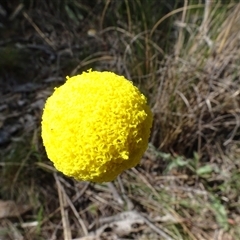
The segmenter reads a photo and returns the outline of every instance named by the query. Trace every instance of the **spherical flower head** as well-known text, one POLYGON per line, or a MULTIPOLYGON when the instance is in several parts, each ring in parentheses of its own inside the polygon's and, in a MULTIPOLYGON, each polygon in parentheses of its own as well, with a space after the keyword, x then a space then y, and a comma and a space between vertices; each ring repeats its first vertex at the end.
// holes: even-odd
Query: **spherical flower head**
POLYGON ((90 70, 79 75, 67 79, 66 83, 55 89, 54 93, 47 99, 43 113, 42 120, 42 136, 44 145, 49 158, 57 169, 65 174, 78 180, 82 180, 96 182, 106 182, 114 180, 121 172, 137 165, 147 147, 152 123, 152 114, 145 97, 133 84, 122 76, 119 76, 111 72, 99 72, 90 70))

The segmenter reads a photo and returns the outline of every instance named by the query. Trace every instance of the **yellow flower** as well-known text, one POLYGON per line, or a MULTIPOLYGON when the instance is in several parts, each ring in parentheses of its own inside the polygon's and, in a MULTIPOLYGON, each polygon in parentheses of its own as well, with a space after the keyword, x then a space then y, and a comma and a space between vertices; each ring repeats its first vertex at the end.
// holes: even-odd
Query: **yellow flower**
POLYGON ((79 180, 98 182, 105 182, 114 180, 121 172, 137 165, 147 147, 150 130, 152 123, 152 114, 147 104, 145 96, 128 80, 111 72, 99 72, 91 70, 82 74, 67 79, 66 83, 55 90, 53 94, 47 99, 42 118, 42 136, 44 145, 49 159, 53 162, 55 167, 66 175, 79 180))

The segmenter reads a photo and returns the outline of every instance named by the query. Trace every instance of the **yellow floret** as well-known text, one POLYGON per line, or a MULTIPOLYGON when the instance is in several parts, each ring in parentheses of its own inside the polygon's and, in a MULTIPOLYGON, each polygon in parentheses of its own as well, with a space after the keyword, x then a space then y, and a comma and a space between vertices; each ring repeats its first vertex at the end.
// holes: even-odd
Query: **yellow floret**
POLYGON ((137 165, 147 147, 150 130, 152 123, 152 114, 147 104, 145 96, 128 80, 111 72, 105 72, 89 71, 67 79, 66 83, 55 90, 53 94, 47 99, 42 118, 42 136, 44 145, 49 158, 57 169, 65 174, 78 180, 98 182, 105 182, 114 180, 121 172, 137 165))

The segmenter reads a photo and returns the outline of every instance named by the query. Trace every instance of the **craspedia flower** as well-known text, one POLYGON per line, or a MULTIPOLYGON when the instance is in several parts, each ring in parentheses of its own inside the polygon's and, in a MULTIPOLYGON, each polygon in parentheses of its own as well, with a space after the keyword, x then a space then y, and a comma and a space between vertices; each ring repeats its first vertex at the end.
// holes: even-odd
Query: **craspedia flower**
POLYGON ((105 182, 114 180, 121 172, 137 165, 147 147, 152 123, 152 114, 145 97, 133 84, 122 76, 119 76, 111 72, 105 72, 89 71, 67 79, 66 83, 55 89, 54 93, 47 100, 44 109, 42 119, 42 136, 44 145, 48 156, 58 170, 69 176, 79 180, 98 182, 105 182))

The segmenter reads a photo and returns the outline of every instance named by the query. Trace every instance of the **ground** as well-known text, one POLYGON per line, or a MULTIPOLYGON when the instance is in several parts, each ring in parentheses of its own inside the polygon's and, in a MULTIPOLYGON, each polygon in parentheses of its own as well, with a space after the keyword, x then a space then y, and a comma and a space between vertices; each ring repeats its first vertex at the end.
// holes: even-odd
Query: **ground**
POLYGON ((0 168, 1 175, 0 210, 0 239, 83 239, 139 239, 227 240, 240 239, 240 200, 239 196, 240 178, 240 129, 239 67, 240 59, 239 31, 240 21, 240 5, 233 2, 221 4, 207 1, 203 4, 193 1, 176 4, 163 1, 160 10, 158 1, 87 1, 53 1, 46 3, 42 1, 8 1, 0 4, 0 168), (76 181, 58 173, 47 157, 41 139, 41 118, 45 100, 52 94, 54 88, 64 83, 65 77, 74 75, 91 68, 97 70, 108 70, 124 76, 133 82, 147 97, 154 116, 154 122, 148 148, 138 166, 123 173, 114 182, 103 184, 76 181))

